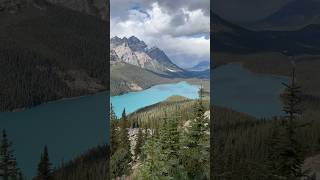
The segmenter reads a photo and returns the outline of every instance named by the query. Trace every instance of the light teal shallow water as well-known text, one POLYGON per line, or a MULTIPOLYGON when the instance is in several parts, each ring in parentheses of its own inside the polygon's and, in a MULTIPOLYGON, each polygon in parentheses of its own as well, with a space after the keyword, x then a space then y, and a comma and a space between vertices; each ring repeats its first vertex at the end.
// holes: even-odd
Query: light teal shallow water
POLYGON ((45 144, 49 148, 50 161, 55 165, 61 164, 62 160, 67 161, 95 146, 107 142, 108 125, 107 116, 107 104, 108 93, 104 92, 92 96, 63 100, 41 105, 33 108, 16 112, 12 112, 0 113, 0 130, 6 129, 9 138, 13 143, 14 148, 17 158, 19 167, 23 170, 24 174, 30 179, 35 174, 40 155, 45 144))
POLYGON ((115 112, 118 117, 120 117, 123 110, 125 108, 127 114, 131 113, 141 108, 160 102, 164 100, 173 95, 178 95, 193 99, 197 98, 198 94, 199 86, 194 85, 190 85, 189 83, 183 81, 178 83, 168 84, 157 85, 145 90, 137 92, 132 92, 125 94, 117 96, 112 96, 109 101, 111 102, 115 112))
POLYGON ((231 64, 223 66, 211 71, 213 79, 211 82, 211 87, 212 99, 213 104, 230 108, 237 111, 246 113, 250 115, 254 116, 258 118, 269 118, 275 116, 280 116, 284 115, 282 108, 282 104, 280 100, 280 94, 284 89, 282 83, 286 83, 290 80, 286 77, 277 76, 269 75, 264 75, 253 73, 245 69, 239 64, 231 64))

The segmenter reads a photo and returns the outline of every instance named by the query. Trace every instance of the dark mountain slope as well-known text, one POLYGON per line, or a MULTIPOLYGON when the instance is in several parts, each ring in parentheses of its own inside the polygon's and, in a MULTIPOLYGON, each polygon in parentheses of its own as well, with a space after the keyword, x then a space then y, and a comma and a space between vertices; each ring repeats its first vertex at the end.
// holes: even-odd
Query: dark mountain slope
POLYGON ((109 5, 108 0, 47 0, 47 1, 60 6, 80 12, 95 16, 103 19, 107 21, 109 20, 108 15, 108 11, 109 5))
POLYGON ((161 50, 157 47, 153 47, 151 48, 147 51, 147 54, 152 58, 156 60, 161 64, 169 68, 169 69, 173 69, 183 72, 181 71, 185 71, 183 69, 179 67, 171 61, 167 55, 161 50))
POLYGON ((300 30, 294 31, 253 31, 245 29, 239 26, 234 25, 222 19, 216 15, 212 11, 211 17, 213 17, 213 24, 214 32, 213 43, 212 48, 213 46, 214 51, 219 52, 238 53, 243 54, 265 52, 275 52, 282 53, 287 55, 308 54, 319 54, 320 46, 320 42, 313 38, 320 35, 320 25, 310 25, 300 30))
POLYGON ((29 3, 15 13, 0 12, 0 76, 0 111, 4 111, 13 110, 19 108, 30 107, 42 103, 67 97, 71 97, 93 93, 107 89, 109 84, 109 64, 107 60, 108 39, 106 35, 108 31, 107 23, 94 16, 87 15, 58 6, 47 4, 45 6, 34 3, 29 3))
POLYGON ((281 30, 288 30, 299 29, 305 26, 312 24, 320 23, 320 2, 315 0, 293 0, 287 4, 279 10, 273 14, 253 24, 252 28, 258 29, 281 30))
POLYGON ((111 66, 111 70, 110 89, 111 95, 116 95, 132 91, 137 91, 145 89, 157 84, 172 82, 178 81, 176 80, 168 78, 170 77, 165 77, 148 70, 129 64, 121 62, 117 62, 112 65, 111 66))

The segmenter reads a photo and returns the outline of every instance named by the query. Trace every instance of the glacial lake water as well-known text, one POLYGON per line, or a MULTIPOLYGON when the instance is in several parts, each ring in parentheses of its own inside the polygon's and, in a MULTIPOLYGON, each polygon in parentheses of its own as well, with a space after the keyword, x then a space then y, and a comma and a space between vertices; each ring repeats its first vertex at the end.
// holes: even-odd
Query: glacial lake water
POLYGON ((50 161, 54 166, 59 165, 62 161, 66 162, 89 149, 98 145, 106 143, 108 134, 107 112, 109 103, 107 103, 108 93, 104 92, 95 95, 77 98, 56 101, 25 110, 14 112, 0 112, 0 130, 6 129, 9 140, 12 141, 16 156, 18 161, 18 165, 29 180, 35 175, 38 161, 45 145, 48 146, 50 161))
POLYGON ((284 115, 282 108, 282 104, 280 98, 280 94, 285 89, 282 83, 286 83, 290 80, 286 77, 253 73, 244 68, 239 64, 229 64, 217 68, 211 71, 213 79, 211 82, 211 88, 212 98, 213 104, 230 108, 237 111, 246 113, 255 117, 260 118, 269 118, 275 116, 280 116, 284 115))
POLYGON ((199 86, 190 84, 184 81, 178 83, 166 84, 157 85, 145 90, 136 92, 132 92, 117 96, 110 97, 110 101, 112 105, 117 117, 120 117, 123 110, 125 108, 127 114, 131 113, 141 108, 160 102, 164 100, 173 95, 178 95, 193 99, 197 98, 198 94, 199 86))

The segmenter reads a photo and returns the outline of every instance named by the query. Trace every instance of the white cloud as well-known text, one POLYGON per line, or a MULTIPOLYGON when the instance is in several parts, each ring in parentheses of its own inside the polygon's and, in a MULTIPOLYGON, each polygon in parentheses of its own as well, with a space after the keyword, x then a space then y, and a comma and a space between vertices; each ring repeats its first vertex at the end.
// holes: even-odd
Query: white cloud
POLYGON ((209 60, 210 54, 210 40, 204 37, 209 35, 210 27, 210 19, 208 15, 206 15, 202 9, 198 9, 190 10, 184 7, 179 8, 175 13, 162 7, 156 2, 151 5, 149 9, 135 9, 127 10, 126 18, 115 16, 111 16, 111 37, 115 36, 124 37, 124 36, 128 37, 133 35, 146 42, 150 46, 156 46, 165 51, 172 60, 179 64, 187 64, 184 62, 176 62, 184 59, 188 60, 193 59, 194 61, 209 60), (178 58, 183 57, 185 58, 178 58))

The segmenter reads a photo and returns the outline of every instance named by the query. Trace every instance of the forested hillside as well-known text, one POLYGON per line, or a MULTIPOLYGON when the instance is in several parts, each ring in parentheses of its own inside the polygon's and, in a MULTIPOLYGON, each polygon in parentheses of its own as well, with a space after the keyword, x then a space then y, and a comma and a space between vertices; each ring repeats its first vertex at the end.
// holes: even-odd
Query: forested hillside
POLYGON ((263 180, 278 179, 288 179, 292 180, 305 179, 315 179, 315 169, 308 169, 304 162, 308 158, 320 154, 320 123, 318 118, 320 117, 319 104, 304 96, 295 80, 288 85, 282 97, 284 104, 283 110, 287 113, 287 117, 277 117, 270 119, 256 119, 245 114, 236 112, 227 108, 218 107, 214 107, 213 115, 214 119, 211 129, 212 136, 211 137, 211 164, 212 179, 221 180, 221 179, 236 180, 254 180, 259 179, 263 180))
POLYGON ((99 18, 47 3, 40 3, 44 1, 27 2, 16 11, 0 11, 0 17, 1 21, 0 28, 0 103, 0 111, 9 111, 21 108, 30 107, 46 102, 63 98, 89 94, 108 89, 109 83, 109 63, 107 60, 109 43, 107 35, 108 29, 108 24, 99 18))
POLYGON ((192 100, 179 96, 174 96, 164 101, 154 105, 143 108, 127 116, 124 109, 121 118, 117 119, 112 108, 110 110, 111 130, 110 134, 111 152, 110 170, 111 178, 115 179, 120 177, 134 179, 209 179, 209 110, 208 99, 203 98, 203 91, 201 88, 199 100, 192 100))
POLYGON ((110 149, 106 144, 102 146, 94 147, 83 154, 75 158, 71 161, 62 164, 53 171, 53 178, 57 180, 96 180, 101 179, 108 180, 110 176, 109 171, 109 157, 110 149))
POLYGON ((154 85, 164 83, 176 82, 179 80, 169 79, 171 78, 161 76, 155 73, 150 71, 130 64, 119 62, 115 62, 115 63, 111 65, 110 72, 111 70, 110 89, 111 95, 116 95, 132 91, 137 91, 148 88, 154 85))

